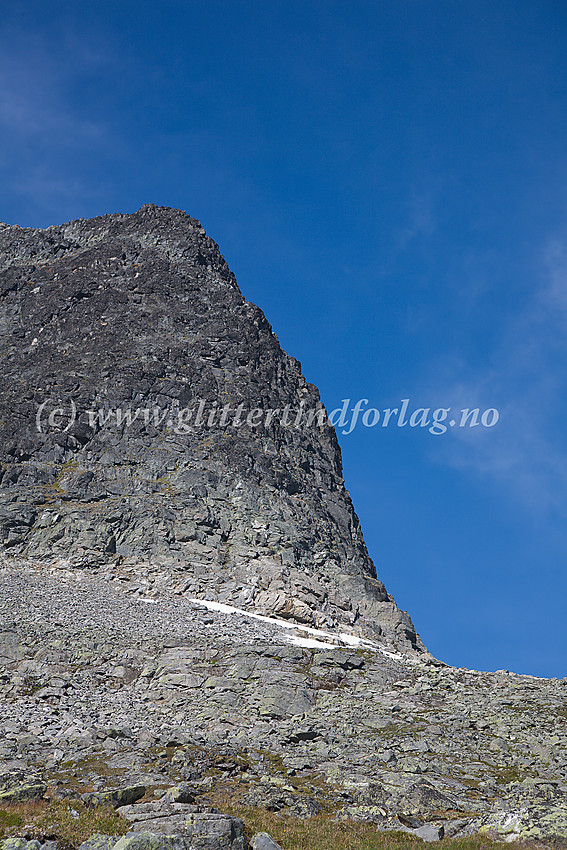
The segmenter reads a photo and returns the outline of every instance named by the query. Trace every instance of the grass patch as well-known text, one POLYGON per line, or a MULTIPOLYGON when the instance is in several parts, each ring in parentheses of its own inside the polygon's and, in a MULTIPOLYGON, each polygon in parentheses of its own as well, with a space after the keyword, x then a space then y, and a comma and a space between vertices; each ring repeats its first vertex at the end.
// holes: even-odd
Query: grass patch
MULTIPOLYGON (((401 831, 379 832, 375 825, 350 821, 335 822, 327 814, 304 818, 284 816, 258 808, 237 806, 228 796, 220 807, 223 812, 242 819, 249 839, 258 832, 266 832, 286 850, 389 850, 424 850, 424 844, 419 838, 401 831)), ((86 808, 81 800, 41 800, 0 807, 0 839, 24 834, 41 839, 48 837, 56 839, 61 850, 76 850, 82 842, 93 834, 124 835, 129 829, 129 823, 110 807, 86 808)), ((443 850, 526 850, 526 844, 493 841, 486 836, 478 835, 466 838, 443 840, 443 850)))
POLYGON ((111 807, 103 806, 95 808, 87 808, 81 800, 60 801, 50 800, 42 800, 7 805, 0 808, 0 839, 16 836, 23 832, 39 839, 47 836, 56 837, 62 847, 76 848, 87 838, 96 833, 115 835, 125 834, 129 829, 129 824, 111 807))
POLYGON ((62 781, 66 787, 75 789, 84 786, 76 776, 85 776, 92 774, 108 779, 119 778, 126 772, 126 768, 113 768, 109 766, 106 760, 107 756, 102 756, 94 755, 75 761, 70 761, 62 762, 50 772, 50 779, 62 781))
POLYGON ((23 823, 23 817, 19 814, 15 812, 2 809, 0 809, 0 836, 4 837, 5 832, 14 827, 20 827, 23 823))
POLYGON ((526 771, 519 769, 516 766, 499 769, 495 776, 497 783, 506 785, 515 782, 521 782, 525 779, 527 775, 526 771))
MULTIPOLYGON (((262 809, 236 806, 226 801, 221 810, 242 819, 249 839, 258 832, 267 832, 285 850, 359 850, 424 850, 424 841, 410 834, 396 830, 384 832, 379 831, 375 825, 350 821, 333 821, 329 816, 319 815, 309 818, 300 818, 279 815, 262 809)), ((485 836, 475 836, 470 838, 452 839, 444 839, 443 845, 444 850, 521 850, 525 850, 526 846, 515 843, 493 841, 485 836)))

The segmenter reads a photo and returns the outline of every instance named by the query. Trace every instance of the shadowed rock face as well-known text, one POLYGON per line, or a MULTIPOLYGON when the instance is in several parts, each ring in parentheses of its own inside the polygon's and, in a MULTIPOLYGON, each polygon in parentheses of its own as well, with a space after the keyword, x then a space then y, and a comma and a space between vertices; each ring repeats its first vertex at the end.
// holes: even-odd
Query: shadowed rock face
POLYGON ((424 650, 408 615, 398 609, 377 577, 342 477, 341 456, 334 430, 328 423, 282 424, 287 404, 287 421, 293 423, 298 411, 322 409, 318 391, 303 379, 299 362, 283 352, 262 311, 244 299, 219 249, 196 220, 179 211, 147 205, 132 215, 111 215, 38 230, 0 225, 0 333, 2 361, 0 380, 0 534, 3 546, 12 555, 64 560, 78 567, 96 567, 111 560, 124 567, 141 563, 185 577, 187 592, 320 626, 348 625, 368 636, 380 636, 406 650, 424 650), (266 423, 267 410, 280 411, 266 423), (261 409, 248 424, 247 413, 261 409), (239 427, 233 425, 240 404, 239 427))

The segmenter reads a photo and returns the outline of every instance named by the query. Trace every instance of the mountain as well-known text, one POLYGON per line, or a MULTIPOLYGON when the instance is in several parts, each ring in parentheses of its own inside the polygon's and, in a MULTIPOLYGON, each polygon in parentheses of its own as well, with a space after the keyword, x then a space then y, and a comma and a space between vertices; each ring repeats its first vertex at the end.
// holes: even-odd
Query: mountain
MULTIPOLYGON (((260 308, 245 301, 220 251, 196 220, 179 211, 148 205, 131 215, 114 214, 40 230, 0 225, 0 701, 0 850, 74 850, 87 837, 83 850, 247 850, 252 825, 262 823, 279 834, 283 848, 328 847, 334 831, 348 834, 351 847, 378 846, 381 832, 404 830, 409 841, 455 839, 474 834, 565 846, 567 832, 567 681, 452 668, 430 656, 405 612, 399 610, 377 576, 342 476, 340 449, 315 387, 305 382, 299 363, 284 352, 260 308), (325 833, 326 839, 294 839, 310 822, 325 833)), ((275 850, 264 837, 251 846, 275 850)))
POLYGON ((48 559, 58 558, 88 569, 109 561, 123 567, 143 563, 174 574, 190 593, 319 626, 351 625, 364 634, 418 651, 424 650, 408 615, 399 610, 378 579, 342 476, 340 448, 315 388, 304 380, 299 363, 283 351, 261 309, 246 301, 218 248, 196 220, 179 211, 147 205, 133 215, 112 215, 41 230, 6 227, 0 230, 1 292, 0 459, 3 471, 0 487, 0 536, 6 551, 48 559))

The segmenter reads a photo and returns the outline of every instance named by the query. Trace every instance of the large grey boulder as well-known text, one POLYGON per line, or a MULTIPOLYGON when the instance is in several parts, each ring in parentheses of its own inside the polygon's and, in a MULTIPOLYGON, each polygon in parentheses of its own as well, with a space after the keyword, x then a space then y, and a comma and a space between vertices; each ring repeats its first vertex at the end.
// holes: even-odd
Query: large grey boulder
MULTIPOLYGON (((103 835, 94 835, 80 845, 79 850, 248 850, 248 845, 243 834, 237 834, 239 830, 222 829, 216 824, 207 830, 191 835, 183 834, 159 834, 148 832, 130 833, 120 838, 103 835)), ((39 846, 33 847, 18 846, 2 848, 0 842, 0 850, 40 850, 39 846)))
MULTIPOLYGON (((191 839, 195 849, 214 850, 226 847, 232 850, 245 850, 246 842, 242 821, 223 814, 211 807, 205 807, 176 802, 163 798, 159 800, 122 807, 119 813, 131 823, 132 833, 170 835, 181 835, 191 839)), ((128 844, 128 850, 142 850, 136 843, 132 849, 128 844)))
POLYGON ((40 850, 41 845, 39 841, 34 839, 32 841, 25 838, 18 837, 14 837, 0 840, 0 850, 40 850))
POLYGON ((172 834, 154 833, 147 831, 129 833, 118 840, 113 846, 113 850, 249 850, 242 822, 238 819, 216 813, 201 813, 190 816, 184 833, 172 834))
POLYGON ((43 797, 47 789, 47 785, 36 777, 29 780, 0 789, 0 804, 18 803, 31 800, 38 800, 43 797))
POLYGON ((96 834, 91 836, 81 844, 79 850, 111 850, 119 839, 119 836, 113 836, 101 834, 96 834))

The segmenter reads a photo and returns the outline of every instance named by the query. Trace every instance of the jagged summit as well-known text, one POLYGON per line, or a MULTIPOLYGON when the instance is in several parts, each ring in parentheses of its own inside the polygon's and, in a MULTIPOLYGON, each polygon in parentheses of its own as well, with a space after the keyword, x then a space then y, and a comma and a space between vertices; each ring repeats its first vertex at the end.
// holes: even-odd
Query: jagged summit
POLYGON ((323 409, 317 389, 305 381, 298 361, 284 353, 261 309, 245 301, 226 262, 199 222, 181 211, 148 204, 133 214, 113 214, 42 229, 9 227, 0 231, 0 281, 2 358, 0 428, 0 524, 3 547, 10 553, 93 567, 110 562, 122 567, 150 565, 165 575, 183 576, 187 593, 325 628, 343 625, 411 651, 424 649, 408 616, 399 610, 376 576, 342 474, 340 449, 332 426, 296 420, 298 413, 316 415, 323 409))
MULTIPOLYGON (((2 267, 8 266, 15 260, 19 262, 30 260, 40 264, 81 248, 92 247, 114 239, 131 238, 137 235, 145 247, 160 249, 170 258, 183 258, 187 245, 187 235, 190 231, 196 236, 204 236, 203 245, 210 246, 228 270, 216 244, 206 237, 204 229, 198 220, 192 218, 183 211, 151 204, 146 204, 133 214, 114 213, 89 219, 80 219, 60 225, 53 225, 43 229, 25 228, 15 225, 4 225, 7 231, 0 242, 2 267)), ((238 289, 234 275, 229 274, 230 282, 238 289)))

